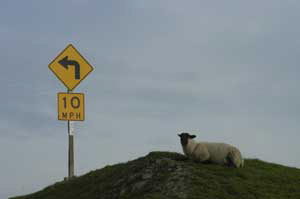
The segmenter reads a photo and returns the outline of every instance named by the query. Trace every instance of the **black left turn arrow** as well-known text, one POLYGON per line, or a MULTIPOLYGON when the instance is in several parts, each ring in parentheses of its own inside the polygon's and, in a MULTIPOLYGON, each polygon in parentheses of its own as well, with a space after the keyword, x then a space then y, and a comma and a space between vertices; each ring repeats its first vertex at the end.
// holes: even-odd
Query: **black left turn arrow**
POLYGON ((75 68, 75 79, 80 79, 80 65, 77 61, 73 60, 68 60, 68 56, 65 56, 64 58, 59 61, 59 65, 60 63, 64 68, 68 70, 69 69, 69 65, 73 65, 75 68))

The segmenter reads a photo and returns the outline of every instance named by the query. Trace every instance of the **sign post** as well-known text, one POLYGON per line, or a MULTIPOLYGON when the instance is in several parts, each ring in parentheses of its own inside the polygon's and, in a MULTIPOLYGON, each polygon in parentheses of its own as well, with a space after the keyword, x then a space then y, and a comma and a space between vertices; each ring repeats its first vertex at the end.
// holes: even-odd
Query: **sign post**
POLYGON ((77 50, 71 43, 49 64, 49 68, 56 76, 68 89, 66 93, 58 93, 58 120, 67 120, 68 138, 68 179, 74 177, 74 121, 84 121, 85 117, 84 106, 84 93, 74 93, 72 92, 75 88, 87 75, 93 71, 93 68, 88 62, 77 50))
MULTIPOLYGON (((68 135, 69 141, 68 158, 68 177, 70 178, 74 177, 74 126, 73 121, 68 120, 67 122, 68 126, 68 135)), ((68 93, 70 93, 73 91, 68 91, 68 93)))

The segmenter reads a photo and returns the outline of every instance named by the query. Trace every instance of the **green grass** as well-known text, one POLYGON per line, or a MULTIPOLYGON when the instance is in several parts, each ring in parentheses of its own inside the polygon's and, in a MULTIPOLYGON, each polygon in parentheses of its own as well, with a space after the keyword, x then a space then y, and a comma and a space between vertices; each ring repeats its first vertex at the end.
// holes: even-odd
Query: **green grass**
POLYGON ((300 170, 275 164, 269 163, 254 159, 249 159, 245 160, 245 168, 237 169, 219 165, 195 163, 187 159, 182 155, 176 153, 166 152, 152 152, 146 156, 126 163, 117 164, 112 166, 107 166, 99 170, 92 171, 84 175, 68 181, 59 182, 33 194, 12 198, 15 199, 100 199, 113 199, 117 198, 126 199, 178 199, 182 198, 193 199, 245 199, 243 198, 252 199, 283 199, 287 198, 300 199, 300 170))

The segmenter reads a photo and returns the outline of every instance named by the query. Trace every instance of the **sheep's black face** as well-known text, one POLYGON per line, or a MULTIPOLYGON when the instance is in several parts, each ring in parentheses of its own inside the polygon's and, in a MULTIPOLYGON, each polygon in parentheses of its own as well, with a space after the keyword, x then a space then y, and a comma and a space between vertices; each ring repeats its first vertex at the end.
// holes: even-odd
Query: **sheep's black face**
POLYGON ((191 135, 188 133, 182 133, 177 135, 180 137, 182 146, 186 146, 188 143, 188 139, 192 139, 196 137, 195 135, 191 135))

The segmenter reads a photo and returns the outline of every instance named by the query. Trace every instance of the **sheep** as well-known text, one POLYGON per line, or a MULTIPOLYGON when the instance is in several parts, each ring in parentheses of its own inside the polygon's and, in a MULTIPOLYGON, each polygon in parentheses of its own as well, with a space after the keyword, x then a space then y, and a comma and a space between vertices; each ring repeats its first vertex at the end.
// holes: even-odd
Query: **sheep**
POLYGON ((186 156, 191 159, 197 162, 206 163, 215 163, 229 166, 238 168, 244 166, 244 161, 240 152, 237 148, 231 145, 223 143, 198 142, 194 140, 193 139, 197 136, 188 134, 190 133, 186 133, 182 132, 184 133, 178 134, 180 138, 183 151, 186 156))

